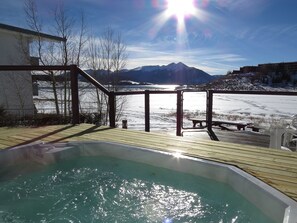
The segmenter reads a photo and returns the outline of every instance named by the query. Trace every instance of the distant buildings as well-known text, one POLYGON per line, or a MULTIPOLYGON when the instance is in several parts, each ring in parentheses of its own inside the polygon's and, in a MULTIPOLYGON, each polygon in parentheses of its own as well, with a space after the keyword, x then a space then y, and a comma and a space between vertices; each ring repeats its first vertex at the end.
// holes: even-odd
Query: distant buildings
POLYGON ((240 74, 253 73, 259 76, 263 76, 263 77, 267 82, 271 82, 271 84, 275 83, 290 82, 294 84, 296 84, 297 80, 297 62, 282 62, 280 63, 274 63, 260 64, 256 66, 245 66, 240 68, 240 70, 235 70, 230 74, 240 74))
POLYGON ((235 70, 231 73, 243 73, 254 72, 252 73, 258 72, 271 71, 275 71, 281 68, 285 70, 290 73, 297 73, 297 62, 283 62, 279 63, 274 63, 260 64, 256 66, 245 66, 240 68, 240 70, 235 70))

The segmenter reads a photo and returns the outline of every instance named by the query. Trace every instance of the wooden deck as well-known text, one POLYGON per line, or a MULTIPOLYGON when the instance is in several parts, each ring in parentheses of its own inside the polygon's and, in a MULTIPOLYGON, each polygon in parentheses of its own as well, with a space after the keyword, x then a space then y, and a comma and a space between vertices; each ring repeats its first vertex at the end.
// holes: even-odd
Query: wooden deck
POLYGON ((179 137, 162 134, 144 132, 121 129, 113 129, 106 127, 97 127, 93 125, 85 124, 75 126, 67 125, 52 126, 35 128, 0 128, 0 149, 31 143, 36 141, 40 141, 56 143, 56 142, 79 141, 101 140, 148 148, 165 151, 180 151, 184 154, 234 165, 253 175, 286 194, 297 201, 297 153, 274 150, 260 147, 222 142, 218 142, 192 137, 179 137))

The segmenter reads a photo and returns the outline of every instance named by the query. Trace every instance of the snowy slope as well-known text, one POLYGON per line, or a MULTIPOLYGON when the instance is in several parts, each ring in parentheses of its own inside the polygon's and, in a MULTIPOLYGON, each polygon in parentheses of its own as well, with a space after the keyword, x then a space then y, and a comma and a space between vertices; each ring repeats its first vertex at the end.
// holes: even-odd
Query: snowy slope
POLYGON ((285 83, 281 85, 275 85, 263 82, 263 76, 258 76, 260 75, 250 72, 249 73, 233 74, 225 75, 213 81, 202 86, 200 87, 204 89, 223 90, 232 90, 237 91, 235 90, 250 91, 285 91, 289 90, 292 91, 296 90, 296 88, 288 83, 285 83))

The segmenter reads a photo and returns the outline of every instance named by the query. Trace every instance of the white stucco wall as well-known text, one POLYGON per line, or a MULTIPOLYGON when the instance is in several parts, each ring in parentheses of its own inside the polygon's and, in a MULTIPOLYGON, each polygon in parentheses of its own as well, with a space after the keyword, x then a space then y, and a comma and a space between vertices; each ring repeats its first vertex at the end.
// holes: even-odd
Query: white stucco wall
MULTIPOLYGON (((31 72, 23 71, 0 71, 0 106, 3 106, 8 113, 19 115, 33 115, 34 113, 31 72)), ((29 40, 26 38, 21 38, 20 34, 15 34, 4 30, 0 30, 0 65, 28 65, 28 56, 25 52, 29 52, 29 40)))

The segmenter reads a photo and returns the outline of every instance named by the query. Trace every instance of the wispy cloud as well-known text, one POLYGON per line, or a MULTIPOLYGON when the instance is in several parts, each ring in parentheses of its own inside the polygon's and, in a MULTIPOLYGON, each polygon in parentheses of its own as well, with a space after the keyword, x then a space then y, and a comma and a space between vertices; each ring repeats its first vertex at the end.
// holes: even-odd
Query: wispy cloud
POLYGON ((236 54, 224 53, 219 53, 219 52, 215 54, 210 54, 209 56, 204 59, 206 60, 210 60, 224 62, 235 62, 246 61, 246 58, 245 58, 241 56, 236 54))
POLYGON ((237 62, 241 62, 246 60, 245 58, 239 55, 231 53, 227 53, 212 49, 204 48, 189 49, 177 52, 178 51, 165 49, 164 46, 157 43, 153 44, 143 43, 139 43, 138 45, 128 46, 127 50, 129 54, 128 68, 132 68, 140 66, 151 65, 164 65, 173 62, 182 62, 190 66, 198 68, 210 73, 211 74, 225 74, 229 70, 236 69, 239 68, 234 66, 237 62))
POLYGON ((218 9, 222 10, 226 10, 237 13, 244 14, 253 14, 261 12, 264 8, 265 5, 269 3, 269 1, 267 0, 259 0, 255 1, 247 0, 222 0, 218 1, 213 1, 213 2, 218 9))
POLYGON ((276 44, 283 43, 288 43, 288 41, 292 41, 293 43, 297 37, 297 25, 295 24, 291 25, 291 24, 287 25, 284 24, 280 25, 266 25, 254 28, 245 28, 240 31, 236 34, 236 37, 240 39, 262 44, 263 43, 267 43, 272 42, 276 44))

